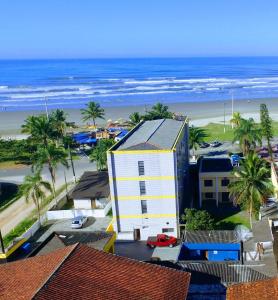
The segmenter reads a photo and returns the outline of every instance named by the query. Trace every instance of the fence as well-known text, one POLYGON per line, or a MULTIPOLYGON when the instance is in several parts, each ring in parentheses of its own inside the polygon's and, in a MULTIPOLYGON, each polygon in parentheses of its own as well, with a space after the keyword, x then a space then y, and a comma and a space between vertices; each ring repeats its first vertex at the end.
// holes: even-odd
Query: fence
POLYGON ((104 209, 82 209, 62 210, 57 210, 47 211, 46 214, 47 220, 67 219, 70 219, 78 216, 97 217, 95 218, 105 217, 111 208, 111 202, 109 202, 105 207, 104 209))

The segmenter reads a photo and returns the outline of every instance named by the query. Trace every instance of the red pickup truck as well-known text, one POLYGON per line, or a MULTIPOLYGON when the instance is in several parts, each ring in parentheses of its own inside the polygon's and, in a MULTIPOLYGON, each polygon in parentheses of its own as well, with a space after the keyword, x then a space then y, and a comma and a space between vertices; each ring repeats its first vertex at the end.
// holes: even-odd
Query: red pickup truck
POLYGON ((158 235, 153 237, 149 237, 147 241, 147 245, 152 248, 155 248, 156 246, 161 247, 172 247, 176 245, 177 243, 177 238, 163 234, 158 234, 158 235))

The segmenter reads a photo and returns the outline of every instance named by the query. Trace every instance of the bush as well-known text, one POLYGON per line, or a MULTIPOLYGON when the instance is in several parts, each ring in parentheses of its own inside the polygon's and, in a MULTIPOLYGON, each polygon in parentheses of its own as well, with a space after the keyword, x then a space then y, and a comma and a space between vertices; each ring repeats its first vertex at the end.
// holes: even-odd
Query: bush
POLYGON ((29 229, 37 220, 36 216, 31 218, 28 218, 21 222, 11 231, 3 238, 4 243, 5 247, 9 246, 9 245, 15 238, 19 237, 29 229))
POLYGON ((184 221, 186 225, 186 230, 213 230, 215 227, 215 222, 213 218, 208 212, 204 210, 190 209, 185 209, 184 213, 181 217, 182 221, 184 221))

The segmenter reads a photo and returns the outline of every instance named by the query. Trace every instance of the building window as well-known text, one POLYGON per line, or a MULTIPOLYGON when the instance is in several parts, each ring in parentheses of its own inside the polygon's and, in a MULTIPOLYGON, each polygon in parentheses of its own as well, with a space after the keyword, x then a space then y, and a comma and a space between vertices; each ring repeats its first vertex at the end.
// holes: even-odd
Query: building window
POLYGON ((213 199, 213 193, 205 193, 205 198, 209 199, 213 199))
POLYGON ((163 228, 162 231, 162 233, 170 233, 174 232, 174 228, 163 228))
POLYGON ((230 202, 230 199, 229 192, 223 192, 222 195, 222 202, 230 202))
POLYGON ((145 175, 144 162, 145 161, 138 161, 138 170, 139 176, 141 176, 145 175))
POLYGON ((224 186, 228 186, 230 182, 229 179, 225 178, 223 180, 222 178, 221 185, 224 186))
POLYGON ((145 195, 146 194, 146 190, 145 181, 139 181, 140 195, 145 195))
POLYGON ((204 185, 205 187, 209 187, 213 186, 213 180, 204 180, 204 185))
POLYGON ((141 200, 141 206, 142 214, 147 214, 147 200, 141 200))

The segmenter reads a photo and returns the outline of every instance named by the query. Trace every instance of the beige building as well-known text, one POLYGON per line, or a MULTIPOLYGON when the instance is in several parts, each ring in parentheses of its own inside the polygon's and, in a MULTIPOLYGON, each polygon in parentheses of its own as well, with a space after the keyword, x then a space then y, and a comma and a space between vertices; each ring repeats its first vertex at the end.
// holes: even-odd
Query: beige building
POLYGON ((229 194, 228 187, 229 183, 233 180, 234 176, 231 172, 233 169, 230 158, 201 158, 199 169, 199 201, 200 207, 211 204, 218 206, 219 204, 223 204, 232 203, 232 199, 230 199, 229 194))

